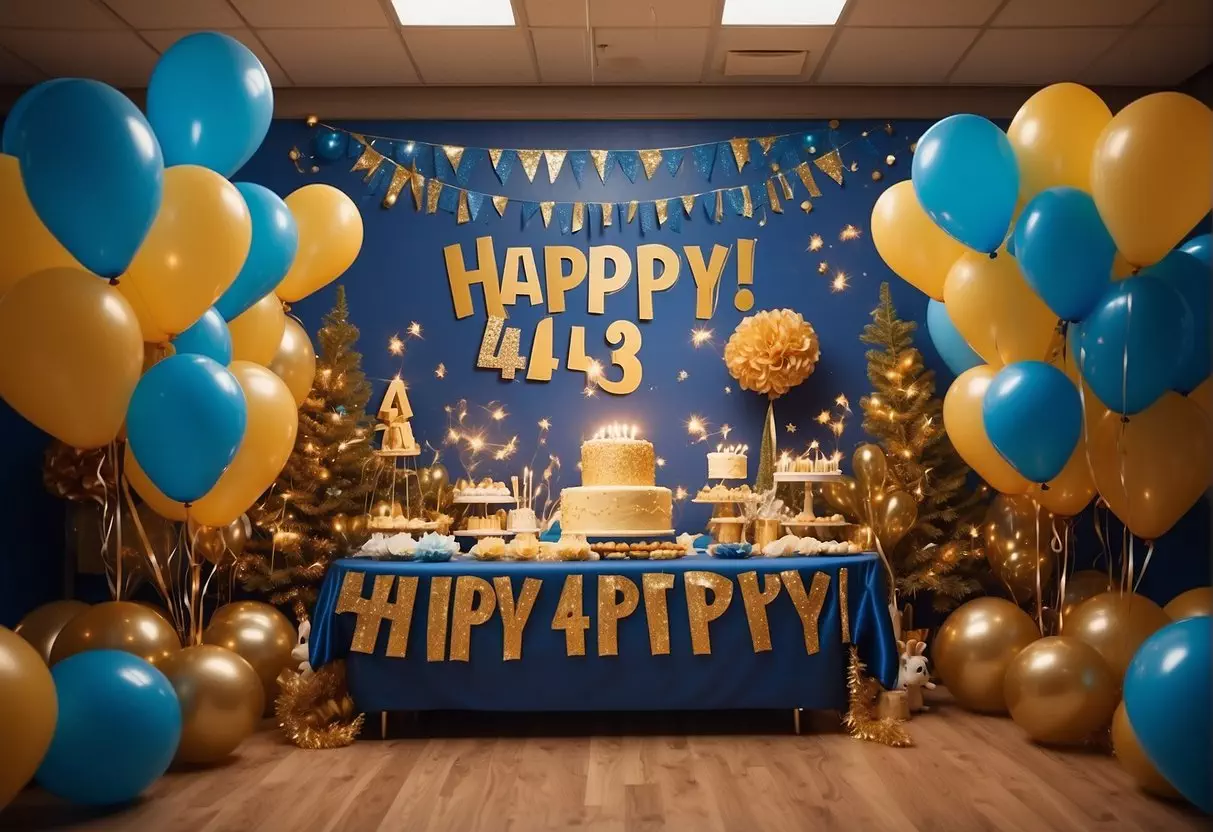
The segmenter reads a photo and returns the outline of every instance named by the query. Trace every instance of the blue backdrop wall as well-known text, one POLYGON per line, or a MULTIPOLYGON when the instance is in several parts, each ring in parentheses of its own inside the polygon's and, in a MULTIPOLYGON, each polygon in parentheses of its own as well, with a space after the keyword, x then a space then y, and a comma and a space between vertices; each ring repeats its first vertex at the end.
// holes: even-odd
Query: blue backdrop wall
MULTIPOLYGON (((309 153, 314 133, 301 123, 275 122, 260 151, 234 179, 260 182, 283 196, 309 182, 326 182, 352 195, 363 214, 366 238, 359 259, 340 281, 347 289, 352 320, 360 327, 364 367, 376 386, 372 407, 396 372, 407 380, 416 437, 433 448, 421 464, 438 457, 456 478, 468 460, 443 441, 461 401, 467 404, 466 430, 480 430, 490 447, 517 442, 510 460, 495 461, 490 448, 477 455, 475 475, 506 479, 526 465, 542 470, 553 453, 563 462, 558 486, 578 484, 578 444, 600 424, 616 421, 637 424, 665 461, 657 480, 695 492, 707 476, 704 454, 722 440, 722 427, 731 426, 727 441, 751 445, 753 475, 766 401, 731 380, 721 358, 724 342, 744 313, 734 308, 736 249, 721 279, 719 302, 710 321, 695 320, 695 287, 684 255, 678 283, 655 296, 653 320, 641 322, 643 382, 631 396, 584 395, 585 375, 564 368, 570 326, 585 326, 587 353, 609 365, 605 329, 614 319, 636 320, 636 280, 606 299, 604 315, 587 314, 585 284, 569 292, 567 311, 554 315, 555 356, 562 361, 550 382, 504 381, 496 371, 475 368, 486 316, 481 294, 473 289, 475 315, 455 320, 442 248, 458 243, 470 268, 476 261, 476 237, 492 236, 499 269, 507 246, 532 247, 542 273, 544 245, 620 245, 632 258, 643 243, 710 248, 756 238, 753 279, 754 310, 791 306, 812 323, 821 341, 821 360, 809 380, 775 403, 779 446, 799 450, 814 438, 832 450, 835 438, 813 419, 844 393, 855 409, 837 446, 847 455, 864 440, 858 402, 869 389, 859 334, 876 304, 880 282, 888 280, 900 315, 921 322, 918 345, 937 374, 939 396, 952 378, 931 347, 925 331, 926 298, 887 270, 871 244, 867 220, 882 189, 909 176, 910 145, 930 123, 872 121, 843 123, 834 129, 823 122, 360 122, 341 125, 360 132, 472 147, 640 148, 681 146, 745 136, 793 133, 794 137, 770 159, 756 158, 739 173, 730 161, 705 180, 687 155, 674 179, 664 168, 631 184, 618 167, 604 186, 590 164, 580 187, 566 165, 556 184, 549 184, 543 162, 532 184, 518 167, 503 186, 481 152, 466 187, 512 199, 502 219, 486 201, 477 221, 458 226, 452 212, 415 213, 407 189, 394 209, 381 208, 386 176, 365 185, 349 159, 300 170, 287 158, 292 146, 309 153), (785 149, 804 160, 821 154, 838 146, 847 167, 843 188, 814 169, 822 194, 807 213, 799 206, 806 194, 794 175, 797 194, 779 215, 760 207, 750 219, 734 216, 726 200, 724 222, 711 224, 699 204, 680 227, 643 230, 639 220, 603 229, 592 214, 579 234, 561 234, 557 216, 546 229, 539 214, 522 223, 520 201, 628 202, 700 192, 747 183, 756 196, 785 149), (707 439, 690 435, 686 423, 695 415, 707 425, 707 439), (711 329, 712 339, 696 348, 690 340, 693 328, 711 329), (395 334, 406 342, 403 356, 390 355, 387 342, 395 334), (841 239, 847 225, 859 230, 856 239, 841 239), (413 321, 420 325, 420 338, 407 334, 413 321)), ((39 469, 44 438, 6 408, 0 415, 6 441, 0 445, 0 514, 6 542, 0 553, 0 624, 11 624, 31 607, 62 594, 63 506, 42 491, 39 469)), ((1208 504, 1204 500, 1161 542, 1141 588, 1162 602, 1186 588, 1209 582, 1208 504)), ((312 333, 335 298, 332 284, 292 309, 312 333)), ((545 309, 523 301, 509 309, 509 324, 521 328, 524 355, 545 309)), ((707 517, 703 507, 681 502, 675 511, 678 529, 699 529, 707 517)), ((1087 558, 1098 549, 1089 516, 1077 526, 1087 558)), ((433 171, 433 158, 418 162, 422 171, 433 171)))

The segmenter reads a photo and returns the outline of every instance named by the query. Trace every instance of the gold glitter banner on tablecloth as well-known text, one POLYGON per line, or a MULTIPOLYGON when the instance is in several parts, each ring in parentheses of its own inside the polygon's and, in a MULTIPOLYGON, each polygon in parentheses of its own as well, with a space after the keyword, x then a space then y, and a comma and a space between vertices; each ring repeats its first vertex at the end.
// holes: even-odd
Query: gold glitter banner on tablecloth
POLYGON ((618 656, 618 620, 631 615, 635 610, 639 601, 639 590, 635 582, 621 575, 599 575, 598 579, 597 620, 598 656, 618 656))
POLYGON ((647 179, 651 179, 654 173, 660 165, 662 158, 661 150, 652 149, 638 151, 647 179))
POLYGON ((445 661, 447 627, 452 578, 448 576, 436 576, 431 578, 427 622, 427 661, 445 661))
POLYGON ((366 573, 349 571, 344 577, 335 610, 336 614, 355 612, 357 616, 350 650, 356 653, 373 654, 383 619, 391 621, 386 655, 395 658, 405 658, 418 578, 380 575, 374 579, 371 599, 361 597, 366 573), (389 602, 389 598, 393 585, 397 585, 397 601, 389 602))
POLYGON ((529 577, 524 580, 522 588, 516 600, 514 599, 510 577, 494 577, 493 582, 497 597, 497 604, 502 622, 503 632, 503 661, 518 660, 522 655, 522 637, 542 584, 542 580, 529 577))
POLYGON ((758 572, 753 571, 739 574, 738 581, 740 587, 753 646, 755 652, 763 652, 772 650, 767 612, 766 608, 781 592, 781 583, 779 575, 772 573, 767 573, 762 576, 764 583, 763 590, 758 588, 758 572))
POLYGON ((589 616, 584 614, 583 599, 583 575, 573 574, 566 577, 551 626, 555 630, 564 630, 566 639, 566 656, 586 656, 585 632, 590 624, 589 616))
POLYGON ((471 627, 486 623, 496 609, 496 597, 493 586, 483 578, 476 576, 462 575, 456 579, 451 626, 449 659, 453 661, 469 661, 471 627))
POLYGON ((851 641, 849 611, 849 603, 848 584, 849 576, 847 567, 840 567, 838 572, 839 594, 838 600, 841 626, 841 642, 848 645, 851 641))
POLYGON ((779 574, 801 620, 803 628, 806 653, 810 655, 816 654, 820 648, 818 623, 830 582, 829 574, 821 571, 814 573, 809 592, 805 591, 799 572, 787 569, 779 574))
POLYGON ((709 623, 724 614, 731 602, 733 593, 733 583, 728 577, 712 572, 693 570, 684 573, 684 588, 692 641, 693 653, 697 655, 711 655, 711 648, 709 623), (710 604, 706 598, 708 589, 713 592, 713 599, 710 604))
POLYGON ((651 655, 668 655, 670 651, 670 637, 667 593, 674 587, 675 579, 673 574, 665 573, 645 573, 642 578, 645 612, 648 627, 651 655))

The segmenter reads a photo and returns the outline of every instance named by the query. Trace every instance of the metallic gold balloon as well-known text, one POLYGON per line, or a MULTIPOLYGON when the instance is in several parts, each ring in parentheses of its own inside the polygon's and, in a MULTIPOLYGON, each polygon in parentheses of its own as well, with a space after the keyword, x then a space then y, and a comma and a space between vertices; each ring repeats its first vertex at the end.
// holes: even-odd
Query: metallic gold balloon
POLYGON ((243 553, 250 531, 250 522, 245 514, 225 526, 219 527, 204 526, 190 521, 189 535, 193 553, 213 564, 218 565, 243 553))
POLYGON ((107 649, 122 650, 156 664, 181 647, 177 633, 159 613, 141 604, 123 601, 112 601, 95 605, 72 618, 59 633, 51 652, 51 665, 86 650, 107 649))
POLYGON ((864 497, 857 482, 851 477, 843 476, 820 484, 820 490, 827 503, 837 511, 842 513, 849 519, 867 523, 867 514, 864 497))
POLYGON ((1039 514, 1039 539, 1037 532, 1037 509, 1032 497, 1027 495, 1003 495, 995 498, 988 509, 982 530, 986 546, 987 559, 996 577, 1009 587, 1019 601, 1035 597, 1038 567, 1042 593, 1053 577, 1055 557, 1051 548, 1051 538, 1056 521, 1051 512, 1041 508, 1039 514))
POLYGON ((182 733, 175 760, 188 763, 214 763, 228 756, 255 730, 265 709, 264 694, 260 679, 250 663, 229 649, 205 644, 185 648, 167 657, 157 666, 168 678, 176 691, 182 710, 182 733))
POLYGON ((1064 598, 1062 600, 1061 610, 1063 618, 1070 616, 1073 610, 1081 603, 1091 597, 1111 591, 1113 586, 1108 573, 1096 570, 1082 570, 1072 574, 1067 578, 1064 598))
POLYGON ((298 405, 302 405, 309 395, 313 385, 316 369, 316 356, 314 348, 306 332, 297 320, 292 317, 287 317, 282 335, 275 354, 267 367, 284 381, 298 405))
POLYGON ((0 703, 4 704, 0 717, 0 801, 1 811, 33 776, 51 743, 57 719, 57 701, 54 681, 44 659, 34 647, 13 631, 0 627, 0 703))
POLYGON ((61 600, 45 604, 28 613, 17 625, 14 631, 28 642, 36 649, 48 665, 54 643, 60 632, 70 620, 88 608, 88 604, 74 600, 61 600))
POLYGON ((913 527, 917 519, 917 504, 912 496, 903 491, 875 494, 872 499, 872 525, 884 551, 888 553, 898 544, 913 527))
POLYGON ((884 490, 887 474, 887 464, 885 454, 879 446, 869 443, 865 443, 856 450, 852 458, 852 466, 855 480, 865 498, 870 498, 884 490))
POLYGON ((1062 636, 1052 636, 1037 640, 1018 654, 1008 667, 1005 682, 1005 695, 1011 718, 1037 742, 1054 744, 1072 744, 1081 742, 1109 724, 1119 700, 1119 677, 1115 676, 1098 651, 1079 639, 1062 636))
POLYGON ((1129 721, 1125 705, 1123 700, 1117 707, 1112 720, 1111 731, 1114 753, 1121 765, 1134 779, 1142 789, 1158 797, 1173 800, 1181 800, 1182 796, 1157 770, 1142 750, 1129 721))
POLYGON ((1096 493, 1096 489, 1088 460, 1085 437, 1080 435, 1078 443, 1066 465, 1058 476, 1048 482, 1046 490, 1033 490, 1033 496, 1042 507, 1061 517, 1071 517, 1081 512, 1090 502, 1096 493))
POLYGON ((967 602, 951 613, 939 631, 931 647, 932 655, 938 673, 958 703, 966 709, 991 713, 1004 713, 1007 709, 1004 688, 1004 678, 1011 661, 1027 646, 1041 637, 1037 627, 1028 614, 1007 600, 994 597, 982 597, 967 602))
POLYGON ((1064 619, 1062 635, 1076 638, 1090 645, 1101 654, 1114 674, 1118 686, 1123 679, 1129 664, 1140 645, 1154 632, 1171 623, 1171 619, 1157 604, 1141 595, 1113 591, 1097 595, 1081 603, 1064 619))
POLYGON ((285 615, 269 604, 257 601, 240 601, 218 608, 203 635, 204 643, 218 645, 234 652, 250 663, 259 676, 265 692, 266 707, 270 706, 277 695, 278 688, 276 680, 281 670, 294 665, 290 654, 297 642, 297 632, 285 615))
POLYGON ((228 549, 234 556, 240 556, 243 552, 248 541, 252 534, 252 525, 246 513, 235 520, 223 527, 223 536, 228 549))
POLYGON ((1176 621, 1188 618, 1213 616, 1213 587, 1199 587, 1187 591, 1176 597, 1164 607, 1164 611, 1171 619, 1176 621))

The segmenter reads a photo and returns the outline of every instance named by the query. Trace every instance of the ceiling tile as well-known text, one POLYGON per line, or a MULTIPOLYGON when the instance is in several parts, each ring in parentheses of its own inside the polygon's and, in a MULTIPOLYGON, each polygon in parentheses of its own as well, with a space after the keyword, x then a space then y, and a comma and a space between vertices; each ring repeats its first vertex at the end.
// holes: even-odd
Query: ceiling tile
MULTIPOLYGON (((592 26, 625 27, 661 27, 665 28, 710 27, 719 22, 719 11, 716 0, 590 0, 590 17, 592 26)), ((525 11, 529 25, 535 27, 586 28, 585 2, 581 0, 525 0, 525 11)))
POLYGON ((1011 0, 997 15, 991 25, 1001 27, 1114 26, 1121 26, 1133 24, 1155 4, 1157 0, 1047 0, 1011 0))
POLYGON ((229 0, 252 28, 359 28, 390 27, 396 24, 396 18, 389 19, 388 14, 377 0, 229 0))
POLYGON ((1076 78, 1120 36, 1122 30, 1107 28, 1064 28, 1060 29, 991 29, 984 32, 949 79, 952 83, 987 84, 1047 84, 1076 78))
POLYGON ((396 31, 391 29, 262 29, 257 34, 295 84, 302 86, 387 86, 416 84, 418 79, 396 31))
POLYGON ((559 84, 588 84, 592 81, 586 30, 582 29, 538 28, 531 31, 541 82, 559 84))
POLYGON ((891 27, 896 26, 924 27, 979 26, 985 24, 1000 4, 1001 0, 850 0, 843 13, 845 26, 891 27))
POLYGON ((190 0, 186 2, 166 2, 162 0, 103 0, 110 8, 135 29, 208 29, 239 28, 244 23, 226 0, 190 0))
POLYGON ((99 29, 122 30, 128 27, 109 10, 94 0, 53 0, 1 0, 0 5, 0 27, 20 27, 82 30, 99 29))
POLYGON ((810 78, 835 29, 831 27, 722 27, 718 34, 706 80, 715 83, 793 82, 804 81, 810 78), (752 77, 728 77, 723 74, 726 56, 729 51, 747 51, 752 50, 803 51, 808 53, 802 72, 796 77, 785 76, 772 78, 752 77))
POLYGON ((131 31, 64 31, 0 29, 0 45, 28 61, 51 77, 67 76, 93 78, 117 86, 145 87, 159 54, 131 31))
MULTIPOLYGON (((241 42, 253 52, 265 67, 272 83, 276 86, 290 85, 291 81, 275 59, 250 29, 218 29, 217 30, 232 37, 241 42)), ((140 33, 153 47, 162 53, 178 40, 194 31, 187 29, 157 29, 140 33)))
MULTIPOLYGON (((1145 18, 1144 23, 1152 26, 1189 25, 1209 27, 1213 26, 1213 4, 1207 0, 1164 0, 1145 18)), ((1209 39, 1210 33, 1205 31, 1205 37, 1209 39)))
POLYGON ((922 84, 943 82, 964 51, 979 33, 978 29, 856 28, 846 27, 839 33, 833 48, 815 80, 824 83, 859 84, 922 84))
POLYGON ((527 38, 527 33, 517 28, 427 28, 404 29, 404 37, 421 77, 426 84, 530 84, 538 81, 527 38))
POLYGON ((1103 55, 1080 76, 1080 80, 1092 84, 1169 86, 1180 83, 1213 62, 1213 42, 1207 29, 1196 26, 1178 27, 1140 27, 1132 31, 1112 49, 1103 55))
POLYGON ((709 29, 650 29, 604 28, 595 31, 597 54, 596 78, 599 83, 693 83, 700 81, 707 47, 709 29))
POLYGON ((4 49, 0 48, 0 84, 25 86, 35 83, 43 79, 45 75, 36 70, 26 62, 4 49))

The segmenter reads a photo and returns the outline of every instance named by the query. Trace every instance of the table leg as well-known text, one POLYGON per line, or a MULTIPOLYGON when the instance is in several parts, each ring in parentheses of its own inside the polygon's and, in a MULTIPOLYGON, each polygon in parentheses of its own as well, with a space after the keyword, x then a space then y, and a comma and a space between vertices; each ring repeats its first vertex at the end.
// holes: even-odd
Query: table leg
POLYGON ((801 733, 800 719, 801 709, 797 708, 793 708, 793 715, 794 733, 799 736, 801 733))
POLYGON ((385 740, 387 736, 388 713, 385 711, 381 712, 380 726, 381 740, 385 740))

